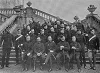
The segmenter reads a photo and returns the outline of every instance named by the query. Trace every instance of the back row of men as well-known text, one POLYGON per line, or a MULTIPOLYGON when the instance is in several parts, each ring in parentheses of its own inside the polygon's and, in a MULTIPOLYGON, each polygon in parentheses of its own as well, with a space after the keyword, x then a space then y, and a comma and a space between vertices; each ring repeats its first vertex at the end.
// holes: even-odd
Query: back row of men
POLYGON ((18 56, 19 54, 19 47, 21 46, 22 51, 25 51, 25 53, 22 64, 23 68, 23 70, 28 70, 29 60, 30 58, 32 61, 33 71, 35 71, 35 62, 37 58, 41 59, 40 62, 40 69, 42 69, 42 65, 45 64, 47 64, 50 60, 50 67, 49 71, 53 70, 52 69, 52 60, 54 60, 50 57, 54 57, 54 58, 57 62, 57 70, 61 69, 60 64, 61 58, 63 55, 64 60, 63 60, 65 68, 66 72, 67 71, 72 68, 73 68, 73 59, 76 59, 78 70, 80 73, 82 64, 84 64, 84 68, 86 68, 85 51, 85 46, 87 46, 88 55, 90 64, 90 69, 91 69, 95 70, 96 56, 96 52, 98 52, 99 48, 99 40, 95 33, 95 30, 93 29, 90 30, 91 34, 87 33, 88 34, 84 34, 84 28, 81 24, 76 26, 66 26, 66 28, 64 24, 58 25, 56 24, 52 26, 50 25, 45 25, 41 26, 35 25, 36 26, 28 25, 23 27, 22 32, 19 28, 18 30, 18 34, 13 39, 13 36, 8 32, 2 35, 1 42, 3 42, 3 50, 2 61, 1 68, 5 68, 4 67, 5 64, 7 68, 9 64, 9 58, 12 45, 12 40, 15 44, 16 60, 17 65, 19 62, 18 56), (6 63, 4 63, 5 61, 5 56, 7 55, 6 63), (93 59, 93 63, 92 65, 92 61, 93 59), (44 60, 46 61, 43 61, 44 60))

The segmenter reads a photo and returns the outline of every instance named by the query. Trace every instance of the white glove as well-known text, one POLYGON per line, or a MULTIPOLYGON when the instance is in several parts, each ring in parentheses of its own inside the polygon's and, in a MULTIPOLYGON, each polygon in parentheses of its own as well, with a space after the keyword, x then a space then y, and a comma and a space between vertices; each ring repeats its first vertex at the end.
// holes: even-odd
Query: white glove
POLYGON ((1 50, 3 48, 1 47, 0 47, 1 50))
POLYGON ((26 55, 29 56, 31 54, 29 53, 26 55))
POLYGON ((52 50, 50 50, 50 52, 55 52, 52 50))
POLYGON ((40 56, 41 54, 42 53, 37 53, 37 56, 40 56))
POLYGON ((77 48, 73 46, 72 49, 76 49, 77 48))
POLYGON ((64 47, 65 46, 60 46, 60 50, 62 50, 64 47))
POLYGON ((100 50, 96 50, 97 54, 99 51, 100 50))
POLYGON ((15 47, 10 47, 13 49, 15 49, 15 47))
POLYGON ((45 55, 47 55, 46 52, 45 55))
POLYGON ((19 44, 22 46, 23 46, 23 44, 19 44))
POLYGON ((24 52, 20 52, 23 54, 24 54, 24 52))

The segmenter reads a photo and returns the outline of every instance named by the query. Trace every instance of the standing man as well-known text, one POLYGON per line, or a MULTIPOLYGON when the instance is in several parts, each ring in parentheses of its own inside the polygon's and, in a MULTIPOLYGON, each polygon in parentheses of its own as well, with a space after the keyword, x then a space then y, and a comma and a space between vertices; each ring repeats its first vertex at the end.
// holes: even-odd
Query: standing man
POLYGON ((72 36, 72 41, 70 45, 71 52, 70 53, 70 64, 73 68, 73 57, 75 59, 76 57, 76 59, 78 70, 79 73, 81 71, 80 58, 79 60, 80 56, 80 49, 81 47, 79 43, 77 42, 76 41, 76 37, 74 36, 72 36))
POLYGON ((81 48, 80 53, 80 61, 81 67, 83 63, 84 64, 84 68, 86 68, 86 64, 85 55, 85 43, 86 43, 84 35, 82 35, 82 31, 80 30, 78 30, 76 36, 76 40, 79 44, 80 43, 81 48))
POLYGON ((96 62, 96 52, 98 52, 99 48, 99 39, 96 34, 95 31, 95 29, 92 29, 91 32, 92 35, 89 39, 89 41, 88 54, 90 66, 90 69, 96 70, 95 66, 96 62), (93 60, 93 64, 92 62, 93 60))
POLYGON ((25 40, 22 34, 21 35, 21 30, 20 29, 16 30, 18 31, 18 33, 15 37, 15 47, 16 59, 16 65, 19 64, 19 56, 20 50, 18 46, 18 45, 23 44, 23 43, 25 40))
POLYGON ((6 30, 4 34, 2 35, 1 40, 2 46, 1 44, 2 48, 2 55, 1 68, 2 69, 3 69, 5 64, 6 67, 9 67, 9 60, 11 49, 12 45, 13 47, 14 41, 14 37, 10 32, 6 30), (6 58, 5 59, 5 57, 6 57, 6 58))

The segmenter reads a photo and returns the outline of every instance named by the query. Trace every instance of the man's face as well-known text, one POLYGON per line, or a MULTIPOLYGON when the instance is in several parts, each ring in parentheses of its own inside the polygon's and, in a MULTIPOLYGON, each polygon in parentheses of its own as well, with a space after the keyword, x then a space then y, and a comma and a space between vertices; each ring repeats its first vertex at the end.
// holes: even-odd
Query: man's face
POLYGON ((41 34, 44 34, 44 30, 41 30, 41 34))
POLYGON ((68 26, 65 27, 67 28, 65 29, 70 30, 70 27, 68 26))
POLYGON ((26 41, 30 41, 30 36, 27 36, 26 39, 26 41))
POLYGON ((50 36, 48 36, 48 41, 52 41, 52 37, 50 36))
POLYGON ((34 35, 34 29, 33 29, 31 31, 34 35))
POLYGON ((78 34, 82 34, 81 33, 80 29, 79 31, 77 31, 78 34))
POLYGON ((93 30, 92 29, 91 34, 95 34, 95 30, 93 30))
POLYGON ((76 37, 74 35, 72 38, 73 43, 74 42, 76 41, 76 37))
POLYGON ((60 25, 60 21, 57 21, 57 24, 60 25))
POLYGON ((52 27, 49 29, 53 32, 54 32, 54 28, 52 27))
POLYGON ((18 30, 18 34, 21 34, 21 30, 18 30))
POLYGON ((62 25, 60 26, 64 28, 64 24, 60 24, 62 25))
POLYGON ((37 41, 40 42, 41 40, 40 36, 39 38, 38 36, 37 41))
POLYGON ((27 26, 27 29, 30 30, 30 26, 27 26))
POLYGON ((63 29, 59 32, 64 33, 64 29, 63 29))
POLYGON ((47 29, 47 25, 43 27, 45 28, 46 29, 47 29))
POLYGON ((65 41, 65 37, 64 35, 61 39, 61 41, 65 41))

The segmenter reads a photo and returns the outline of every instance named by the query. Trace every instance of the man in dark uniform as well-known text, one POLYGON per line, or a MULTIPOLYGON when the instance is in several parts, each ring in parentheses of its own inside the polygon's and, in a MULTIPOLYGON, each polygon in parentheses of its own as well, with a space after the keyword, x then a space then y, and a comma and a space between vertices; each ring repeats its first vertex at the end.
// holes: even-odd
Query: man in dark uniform
POLYGON ((15 46, 16 58, 16 65, 19 64, 19 54, 20 50, 18 46, 18 45, 23 44, 23 43, 25 40, 22 34, 21 35, 21 30, 19 28, 18 31, 17 29, 18 33, 15 37, 15 46))
POLYGON ((65 32, 67 35, 66 41, 70 44, 71 42, 71 33, 70 26, 67 25, 65 31, 65 32))
POLYGON ((48 34, 51 35, 53 41, 56 42, 56 33, 53 26, 52 28, 51 26, 50 31, 48 34))
POLYGON ((81 30, 78 30, 76 36, 76 40, 79 44, 80 43, 81 48, 80 55, 81 67, 82 65, 82 61, 84 65, 84 68, 86 68, 86 64, 85 55, 85 43, 86 43, 84 35, 83 36, 81 30))
POLYGON ((1 43, 2 49, 2 55, 1 68, 4 68, 4 65, 6 65, 6 67, 9 67, 9 60, 11 49, 12 46, 13 48, 14 44, 14 37, 10 32, 6 30, 6 32, 2 35, 1 40, 2 45, 1 43), (6 58, 5 59, 5 57, 6 57, 6 58))
POLYGON ((41 28, 40 33, 38 36, 41 38, 41 42, 45 44, 47 40, 47 37, 44 33, 44 29, 42 29, 41 28))
POLYGON ((22 51, 21 52, 23 57, 22 58, 22 63, 23 71, 26 70, 26 72, 32 63, 31 61, 32 59, 30 55, 30 52, 32 49, 33 44, 32 43, 30 40, 31 40, 29 35, 27 35, 26 38, 26 40, 23 44, 22 51))
POLYGON ((46 24, 43 26, 44 32, 44 33, 47 37, 48 36, 49 30, 48 26, 46 24))
POLYGON ((79 43, 77 42, 76 41, 76 37, 74 36, 72 36, 72 41, 70 45, 70 51, 71 49, 70 58, 70 64, 73 68, 73 58, 76 59, 78 69, 79 73, 81 71, 80 58, 79 60, 80 56, 80 49, 81 47, 79 43))
POLYGON ((58 47, 56 51, 57 53, 57 57, 56 55, 58 68, 57 70, 61 69, 60 66, 60 59, 63 54, 64 59, 64 63, 65 69, 67 72, 69 68, 69 63, 70 59, 68 51, 70 50, 70 46, 68 42, 65 41, 65 36, 61 36, 61 40, 57 45, 58 47), (67 62, 66 63, 65 58, 67 58, 67 62))
POLYGON ((46 59, 44 63, 45 64, 49 63, 47 62, 50 61, 50 69, 48 70, 49 72, 52 71, 52 66, 53 68, 52 63, 52 55, 55 59, 55 56, 54 56, 56 48, 57 48, 55 42, 53 41, 51 36, 48 36, 48 41, 47 43, 46 41, 45 48, 47 55, 46 59))
POLYGON ((74 36, 76 36, 77 31, 77 27, 74 25, 71 26, 71 30, 70 34, 71 32, 71 37, 74 36))
POLYGON ((34 60, 34 67, 33 71, 35 71, 35 65, 37 58, 40 60, 40 68, 42 71, 42 67, 44 56, 43 54, 45 50, 45 46, 44 45, 41 41, 41 38, 39 37, 37 37, 37 41, 34 45, 31 51, 32 54, 34 52, 33 56, 34 60))
POLYGON ((36 37, 34 29, 31 29, 31 32, 29 34, 31 38, 31 41, 33 44, 34 45, 36 41, 37 35, 36 37))
POLYGON ((92 29, 91 32, 92 35, 89 39, 88 46, 89 44, 88 49, 88 54, 90 66, 90 69, 96 70, 95 66, 96 62, 96 52, 98 52, 99 48, 99 39, 96 34, 95 31, 96 33, 95 29, 92 29), (93 60, 93 64, 92 62, 93 60))

